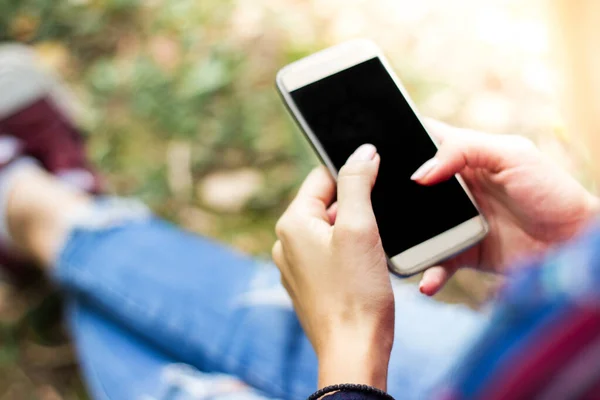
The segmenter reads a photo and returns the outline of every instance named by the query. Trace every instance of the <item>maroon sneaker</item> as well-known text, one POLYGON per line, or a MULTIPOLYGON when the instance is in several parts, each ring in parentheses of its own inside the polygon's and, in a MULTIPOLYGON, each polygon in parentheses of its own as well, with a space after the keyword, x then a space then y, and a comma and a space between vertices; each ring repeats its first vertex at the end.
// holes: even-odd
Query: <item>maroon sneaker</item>
MULTIPOLYGON (((40 68, 34 52, 26 46, 10 44, 0 46, 0 135, 13 137, 17 140, 20 152, 24 155, 28 155, 38 160, 42 166, 59 178, 92 193, 98 193, 101 189, 101 181, 87 160, 83 138, 70 116, 66 113, 64 105, 69 92, 58 79, 40 68)), ((4 151, 4 146, 0 142, 0 168, 8 155, 4 151)))
POLYGON ((38 160, 45 169, 67 183, 72 184, 83 190, 96 194, 101 191, 101 182, 99 177, 92 168, 86 157, 85 146, 81 133, 68 118, 59 110, 50 97, 44 97, 38 99, 12 114, 0 119, 0 132, 18 140, 18 144, 20 155, 27 155, 38 160))
MULTIPOLYGON (((66 93, 64 87, 57 79, 38 68, 35 54, 29 48, 19 45, 1 45, 0 53, 0 171, 23 155, 35 159, 48 171, 63 181, 93 194, 100 193, 102 186, 100 177, 91 167, 86 155, 83 137, 71 119, 59 104, 60 93, 66 93)), ((10 249, 9 244, 0 242, 0 264, 6 268, 20 273, 25 267, 16 253, 10 249)))

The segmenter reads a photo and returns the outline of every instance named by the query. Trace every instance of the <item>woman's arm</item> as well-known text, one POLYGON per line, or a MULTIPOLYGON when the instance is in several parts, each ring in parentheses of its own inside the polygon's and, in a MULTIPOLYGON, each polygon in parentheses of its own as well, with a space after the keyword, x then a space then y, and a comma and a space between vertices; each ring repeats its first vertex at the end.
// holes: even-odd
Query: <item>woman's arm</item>
POLYGON ((319 379, 318 386, 321 388, 342 383, 364 384, 386 391, 387 385, 388 367, 391 349, 391 343, 382 343, 382 339, 387 336, 389 332, 365 329, 364 331, 351 327, 346 330, 342 331, 341 327, 336 327, 336 338, 329 343, 319 354, 319 379))
POLYGON ((335 183, 325 168, 321 167, 312 172, 301 188, 296 198, 277 224, 277 233, 280 240, 274 245, 273 256, 282 274, 282 282, 291 296, 299 318, 317 354, 319 361, 319 387, 342 383, 358 383, 370 385, 385 390, 388 364, 394 335, 394 299, 386 261, 370 201, 370 193, 378 172, 379 158, 373 145, 365 145, 358 149, 340 172, 338 180, 338 206, 334 224, 327 210, 336 193, 335 183))
MULTIPOLYGON (((332 204, 336 195, 336 184, 323 166, 309 175, 295 199, 276 226, 278 239, 273 249, 273 257, 281 272, 283 283, 291 297, 299 319, 319 358, 319 387, 343 383, 364 383, 384 389, 394 330, 394 300, 385 257, 371 204, 370 193, 376 179, 380 158, 372 145, 362 145, 349 159, 338 175, 336 204, 332 204)), ((465 265, 502 272, 516 258, 523 257, 532 251, 544 251, 575 235, 597 212, 598 201, 572 178, 540 153, 531 142, 519 137, 487 134, 457 129, 440 125, 433 127, 441 145, 433 167, 413 177, 420 184, 431 186, 460 172, 469 185, 490 224, 490 233, 480 245, 459 255, 441 266, 426 271, 420 289, 427 294, 435 292, 457 268, 465 265)))

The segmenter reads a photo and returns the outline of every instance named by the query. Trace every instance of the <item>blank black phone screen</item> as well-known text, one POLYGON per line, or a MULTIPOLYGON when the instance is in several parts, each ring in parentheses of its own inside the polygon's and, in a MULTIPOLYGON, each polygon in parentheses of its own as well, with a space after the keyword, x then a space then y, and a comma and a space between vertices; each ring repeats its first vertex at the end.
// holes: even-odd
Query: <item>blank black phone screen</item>
POLYGON ((450 229, 478 215, 477 211, 456 178, 430 187, 424 187, 410 180, 410 176, 426 161, 434 156, 437 149, 392 78, 378 58, 374 58, 290 92, 292 99, 336 168, 340 169, 352 153, 362 144, 370 143, 376 146, 381 157, 379 174, 372 193, 372 203, 385 252, 391 257, 450 229))

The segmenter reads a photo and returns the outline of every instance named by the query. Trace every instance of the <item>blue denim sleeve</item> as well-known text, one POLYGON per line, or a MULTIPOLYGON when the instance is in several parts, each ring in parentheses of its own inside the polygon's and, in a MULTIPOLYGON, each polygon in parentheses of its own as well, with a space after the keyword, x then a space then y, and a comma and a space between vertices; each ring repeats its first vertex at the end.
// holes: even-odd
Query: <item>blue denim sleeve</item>
POLYGON ((457 367, 454 374, 431 398, 447 400, 482 399, 489 400, 547 398, 565 399, 570 398, 596 398, 600 387, 600 298, 600 225, 596 224, 586 232, 561 248, 551 251, 526 265, 518 268, 498 298, 489 324, 457 367))

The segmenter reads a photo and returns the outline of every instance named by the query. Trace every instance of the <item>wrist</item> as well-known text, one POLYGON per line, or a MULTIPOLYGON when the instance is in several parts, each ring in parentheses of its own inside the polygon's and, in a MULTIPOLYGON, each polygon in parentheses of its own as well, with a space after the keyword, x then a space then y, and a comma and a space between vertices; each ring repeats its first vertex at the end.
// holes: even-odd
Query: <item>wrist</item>
POLYGON ((349 383, 369 385, 385 391, 387 387, 387 377, 389 361, 393 340, 393 323, 391 332, 387 329, 368 332, 361 332, 360 328, 344 330, 340 329, 336 330, 335 335, 318 351, 319 365, 319 388, 337 384, 349 383))

